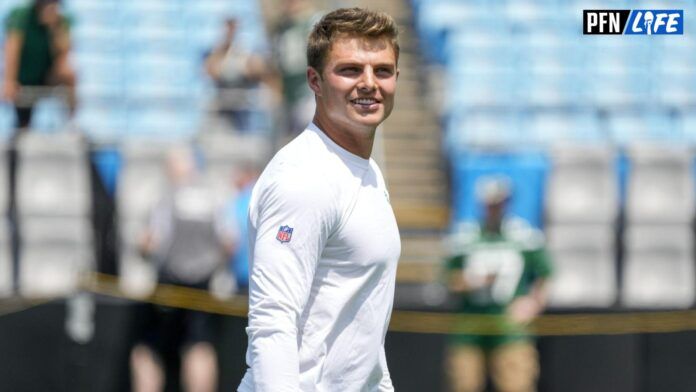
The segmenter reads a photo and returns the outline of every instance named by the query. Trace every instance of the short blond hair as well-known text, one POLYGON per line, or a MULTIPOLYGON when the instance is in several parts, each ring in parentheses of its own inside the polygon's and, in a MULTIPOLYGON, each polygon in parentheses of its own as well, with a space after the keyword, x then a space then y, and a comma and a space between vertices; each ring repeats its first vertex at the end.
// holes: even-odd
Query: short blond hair
POLYGON ((357 7, 352 8, 341 8, 331 12, 322 17, 320 21, 315 24, 309 36, 307 50, 307 64, 322 74, 328 54, 336 38, 351 37, 375 39, 386 38, 393 48, 397 64, 399 59, 398 28, 393 18, 384 12, 372 11, 357 7))

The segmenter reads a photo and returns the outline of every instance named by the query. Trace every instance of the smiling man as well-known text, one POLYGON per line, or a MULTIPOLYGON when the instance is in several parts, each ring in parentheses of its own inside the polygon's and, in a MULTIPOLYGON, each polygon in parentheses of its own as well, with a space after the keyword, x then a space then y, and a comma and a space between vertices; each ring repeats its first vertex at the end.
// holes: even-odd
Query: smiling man
POLYGON ((249 214, 251 261, 247 363, 249 368, 239 388, 241 392, 326 391, 393 391, 384 351, 384 341, 392 308, 397 263, 400 253, 400 238, 383 177, 374 160, 370 159, 376 129, 389 115, 393 107, 398 71, 397 29, 392 17, 382 13, 352 8, 336 10, 324 16, 315 26, 309 37, 307 78, 316 100, 315 119, 299 136, 278 152, 263 172, 252 193, 249 214))

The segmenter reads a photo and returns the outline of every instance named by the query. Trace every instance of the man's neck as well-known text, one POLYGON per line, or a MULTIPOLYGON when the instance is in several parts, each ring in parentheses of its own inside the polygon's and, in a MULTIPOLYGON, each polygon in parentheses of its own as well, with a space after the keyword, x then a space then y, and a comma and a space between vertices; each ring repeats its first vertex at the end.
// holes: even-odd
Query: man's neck
POLYGON ((370 158, 374 142, 374 138, 376 129, 354 130, 347 128, 343 128, 334 124, 324 116, 317 112, 313 119, 313 123, 335 143, 346 150, 364 159, 370 158))

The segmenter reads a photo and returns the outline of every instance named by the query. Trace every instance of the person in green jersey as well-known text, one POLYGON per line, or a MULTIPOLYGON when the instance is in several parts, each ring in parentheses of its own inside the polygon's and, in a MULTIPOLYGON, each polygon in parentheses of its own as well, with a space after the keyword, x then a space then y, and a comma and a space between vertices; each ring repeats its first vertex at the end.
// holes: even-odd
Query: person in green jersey
MULTIPOLYGON (((70 47, 69 28, 69 19, 61 13, 58 0, 34 0, 30 3, 13 8, 5 20, 4 61, 4 68, 0 98, 14 106, 17 118, 16 129, 25 131, 30 123, 34 104, 39 97, 36 93, 31 92, 27 87, 40 87, 62 85, 66 87, 66 94, 69 108, 72 114, 75 106, 75 75, 68 61, 68 55, 70 47)), ((13 275, 13 290, 17 290, 19 265, 19 246, 20 242, 16 204, 16 179, 19 156, 16 147, 16 136, 20 133, 16 131, 10 141, 6 155, 9 184, 9 201, 7 206, 10 223, 13 275)))
POLYGON ((3 99, 15 104, 17 115, 17 129, 23 129, 30 125, 33 104, 37 97, 26 97, 22 99, 22 87, 31 86, 36 87, 61 85, 66 87, 68 104, 72 112, 74 105, 75 74, 68 60, 70 45, 69 27, 70 19, 62 14, 59 0, 35 0, 27 5, 19 6, 11 11, 5 21, 6 36, 4 48, 5 69, 2 88, 3 99))
POLYGON ((477 183, 477 196, 484 206, 484 217, 481 225, 468 225, 453 236, 452 255, 446 260, 446 282, 450 291, 460 296, 459 309, 462 313, 473 318, 461 318, 459 327, 472 332, 450 335, 447 353, 447 370, 453 391, 460 392, 484 391, 487 372, 498 392, 526 392, 535 390, 539 369, 537 352, 531 337, 524 328, 543 311, 546 301, 546 280, 551 274, 550 262, 546 251, 543 234, 519 219, 506 219, 505 214, 511 194, 511 188, 508 179, 499 177, 483 177, 477 183))

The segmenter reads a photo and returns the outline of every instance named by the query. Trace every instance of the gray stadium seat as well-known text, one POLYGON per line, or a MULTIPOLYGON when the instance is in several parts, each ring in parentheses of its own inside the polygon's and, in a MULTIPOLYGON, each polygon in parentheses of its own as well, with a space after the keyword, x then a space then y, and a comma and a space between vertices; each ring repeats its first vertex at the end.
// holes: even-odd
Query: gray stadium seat
POLYGON ((86 270, 92 255, 90 251, 86 246, 74 243, 56 242, 52 243, 33 244, 24 248, 20 268, 20 289, 23 296, 34 297, 62 296, 72 293, 78 289, 80 274, 86 270))
POLYGON ((666 146, 646 145, 641 145, 630 148, 629 153, 631 161, 631 174, 629 180, 626 210, 628 224, 668 223, 675 224, 679 223, 686 224, 692 221, 694 210, 694 182, 691 171, 692 155, 688 149, 677 145, 666 146))
POLYGON ((149 294, 154 286, 156 277, 151 265, 141 258, 137 250, 139 236, 145 226, 152 209, 162 196, 167 184, 166 166, 166 155, 168 150, 173 145, 161 144, 133 144, 124 145, 122 149, 123 167, 119 179, 117 198, 119 214, 119 229, 121 250, 119 284, 126 293, 136 296, 145 296, 149 294))
POLYGON ((90 183, 85 144, 79 135, 70 133, 43 134, 39 133, 25 133, 20 136, 18 143, 19 164, 17 170, 17 203, 21 229, 20 291, 23 296, 42 297, 68 294, 78 289, 78 279, 81 274, 94 268, 93 237, 89 220, 91 205, 90 183))
POLYGON ((7 149, 7 145, 4 141, 0 141, 0 211, 5 211, 8 204, 9 194, 8 187, 9 183, 8 177, 7 156, 8 152, 7 149))
POLYGON ((247 163, 261 164, 266 163, 270 155, 270 146, 267 139, 258 136, 240 135, 233 136, 222 134, 208 134, 199 136, 199 142, 205 158, 205 169, 208 180, 213 187, 217 196, 225 200, 231 196, 234 190, 232 182, 234 170, 247 163))
POLYGON ((626 255, 622 280, 622 304, 632 307, 657 308, 677 308, 688 307, 693 304, 696 291, 693 254, 693 235, 690 225, 634 226, 626 231, 626 255))
POLYGON ((615 160, 615 152, 610 146, 568 145, 555 147, 551 151, 551 174, 549 179, 547 195, 547 217, 550 223, 602 223, 610 224, 616 221, 618 210, 618 184, 614 168, 615 160))
POLYGON ((12 277, 13 269, 11 260, 10 241, 8 222, 4 218, 0 220, 0 297, 8 296, 12 294, 12 277))
POLYGON ((550 307, 603 307, 612 305, 615 301, 617 294, 614 255, 614 234, 612 225, 559 226, 547 228, 549 250, 554 268, 554 274, 550 283, 550 307))
POLYGON ((66 218, 45 217, 41 218, 25 218, 22 222, 22 249, 20 267, 20 289, 23 296, 40 297, 70 294, 78 289, 80 275, 94 269, 93 239, 89 220, 81 217, 66 218))
POLYGON ((165 157, 168 146, 164 145, 127 144, 122 147, 123 165, 119 179, 117 201, 120 217, 125 218, 141 218, 147 215, 154 205, 159 199, 166 186, 165 157))
POLYGON ((89 178, 85 146, 79 135, 70 133, 50 134, 26 133, 20 136, 18 143, 19 164, 17 170, 17 203, 19 216, 85 216, 89 214, 91 204, 89 178))

